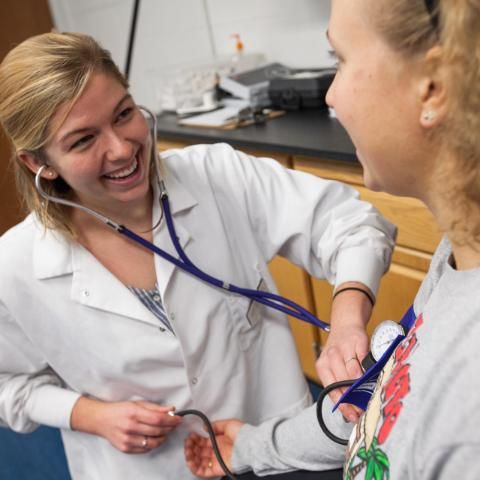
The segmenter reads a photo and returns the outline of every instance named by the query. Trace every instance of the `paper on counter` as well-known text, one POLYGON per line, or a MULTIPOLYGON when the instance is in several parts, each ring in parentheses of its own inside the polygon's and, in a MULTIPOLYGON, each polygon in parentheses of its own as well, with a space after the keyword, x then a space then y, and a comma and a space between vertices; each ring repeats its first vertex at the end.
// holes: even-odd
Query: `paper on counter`
POLYGON ((178 125, 190 126, 211 127, 221 127, 230 123, 236 119, 240 111, 249 105, 248 102, 242 100, 228 99, 223 102, 225 106, 219 109, 206 113, 179 120, 178 125))

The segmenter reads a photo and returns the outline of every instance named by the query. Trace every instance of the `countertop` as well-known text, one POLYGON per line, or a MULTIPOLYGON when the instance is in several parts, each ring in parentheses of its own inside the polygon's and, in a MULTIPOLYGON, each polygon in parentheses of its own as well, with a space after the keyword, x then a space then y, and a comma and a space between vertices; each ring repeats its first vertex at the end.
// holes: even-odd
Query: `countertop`
POLYGON ((231 130, 225 130, 209 128, 196 128, 177 125, 177 116, 171 113, 164 113, 159 115, 157 128, 159 141, 163 140, 179 140, 191 143, 205 143, 226 142, 237 148, 249 148, 296 155, 303 155, 357 163, 354 147, 348 135, 337 119, 330 117, 327 110, 307 110, 289 111, 283 116, 265 121, 265 123, 231 130))

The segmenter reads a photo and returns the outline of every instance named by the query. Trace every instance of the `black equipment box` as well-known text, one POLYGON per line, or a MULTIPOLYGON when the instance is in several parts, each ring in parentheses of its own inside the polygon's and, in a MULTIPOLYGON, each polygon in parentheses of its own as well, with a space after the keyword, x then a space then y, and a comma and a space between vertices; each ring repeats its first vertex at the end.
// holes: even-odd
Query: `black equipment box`
POLYGON ((285 110, 295 110, 303 108, 326 108, 325 96, 334 78, 336 71, 334 68, 323 69, 305 70, 306 69, 296 70, 292 69, 289 74, 275 77, 270 80, 269 87, 269 96, 273 107, 285 110))

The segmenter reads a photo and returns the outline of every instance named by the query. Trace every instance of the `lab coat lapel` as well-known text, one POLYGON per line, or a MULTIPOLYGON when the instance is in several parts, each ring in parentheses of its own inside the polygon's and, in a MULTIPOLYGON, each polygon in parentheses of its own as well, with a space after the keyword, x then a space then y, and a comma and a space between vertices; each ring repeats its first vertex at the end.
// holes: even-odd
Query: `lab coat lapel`
MULTIPOLYGON (((174 222, 176 232, 183 250, 191 239, 191 235, 186 226, 192 208, 198 204, 197 200, 190 193, 182 184, 180 180, 169 170, 165 181, 168 192, 171 211, 174 222)), ((171 263, 155 254, 155 264, 158 287, 163 299, 169 282, 176 267, 171 263)), ((160 248, 176 258, 179 258, 170 238, 164 217, 163 217, 160 225, 154 232, 154 243, 160 248)), ((158 199, 159 195, 158 188, 155 187, 154 205, 153 212, 153 223, 162 215, 158 199)))
POLYGON ((87 250, 79 244, 75 244, 72 248, 73 277, 71 295, 73 300, 86 306, 142 321, 158 327, 158 321, 155 317, 135 296, 122 282, 107 269, 87 250))
POLYGON ((39 225, 35 240, 33 255, 33 263, 34 273, 37 279, 48 282, 52 278, 65 277, 65 282, 71 282, 71 299, 86 306, 128 317, 148 323, 158 327, 158 321, 130 291, 89 252, 79 244, 66 238, 57 232, 46 230, 39 225))
POLYGON ((35 277, 41 280, 71 274, 73 271, 71 260, 71 252, 72 242, 59 233, 45 228, 34 218, 37 229, 35 235, 33 251, 33 269, 35 277))
MULTIPOLYGON (((79 244, 68 240, 60 234, 48 230, 44 233, 41 226, 36 241, 34 259, 34 267, 37 278, 46 280, 50 278, 66 275, 72 275, 72 300, 90 307, 129 317, 158 326, 158 321, 124 285, 89 252, 79 244)), ((189 210, 197 205, 197 201, 170 171, 165 180, 169 194, 170 205, 176 231, 182 248, 186 247, 191 237, 185 225, 188 221, 189 210)), ((155 254, 155 265, 159 290, 163 298, 164 294, 176 266, 155 254)), ((153 233, 155 245, 178 258, 168 233, 165 221, 164 218, 153 233)), ((154 184, 153 223, 161 217, 161 209, 158 201, 159 195, 158 186, 154 184)))

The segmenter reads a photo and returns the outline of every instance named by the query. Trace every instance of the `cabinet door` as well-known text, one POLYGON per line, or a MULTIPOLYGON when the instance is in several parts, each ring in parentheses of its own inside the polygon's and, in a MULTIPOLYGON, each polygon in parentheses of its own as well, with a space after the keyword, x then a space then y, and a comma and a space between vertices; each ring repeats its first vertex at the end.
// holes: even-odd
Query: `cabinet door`
POLYGON ((407 310, 412 304, 419 288, 424 278, 425 273, 392 262, 389 270, 382 279, 377 300, 368 329, 370 335, 375 327, 380 322, 387 319, 396 321, 400 321, 407 310))
MULTIPOLYGON (((0 13, 0 62, 11 48, 31 36, 50 31, 53 24, 47 0, 1 0, 0 13)), ((4 233, 7 229, 19 222, 26 215, 20 203, 16 189, 13 170, 9 165, 11 154, 11 147, 0 127, 0 235, 4 233)))
POLYGON ((397 245, 404 246, 422 252, 433 253, 440 241, 441 235, 432 214, 423 203, 416 199, 407 197, 397 197, 381 192, 373 192, 365 187, 353 185, 359 191, 361 199, 373 204, 382 214, 386 218, 396 225, 398 229, 397 238, 397 245))
MULTIPOLYGON (((333 286, 329 284, 326 280, 321 280, 314 278, 310 278, 312 288, 314 308, 318 318, 328 323, 330 322, 331 308, 331 302, 333 291, 333 286)), ((328 335, 324 330, 317 329, 319 337, 320 347, 318 353, 321 353, 321 348, 325 345, 328 335)))
MULTIPOLYGON (((310 278, 306 272, 281 257, 276 257, 269 265, 272 275, 279 290, 280 294, 294 301, 310 311, 314 313, 314 307, 311 289, 310 278)), ((315 362, 318 355, 319 342, 320 342, 318 329, 312 325, 291 317, 289 317, 290 326, 293 334, 303 371, 312 380, 319 381, 315 370, 315 362)))

